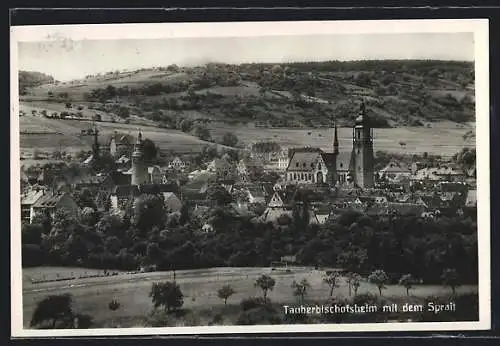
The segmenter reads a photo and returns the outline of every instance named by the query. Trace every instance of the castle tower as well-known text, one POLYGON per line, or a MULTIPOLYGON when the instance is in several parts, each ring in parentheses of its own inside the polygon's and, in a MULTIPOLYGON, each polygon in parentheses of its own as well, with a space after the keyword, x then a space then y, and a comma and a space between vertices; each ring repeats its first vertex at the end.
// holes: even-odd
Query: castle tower
POLYGON ((373 138, 373 132, 370 126, 368 118, 366 114, 366 108, 363 102, 360 107, 360 113, 353 128, 353 150, 352 154, 353 158, 352 174, 354 183, 361 188, 368 188, 373 187, 374 179, 373 165, 374 163, 373 138))
POLYGON ((145 164, 142 149, 142 134, 139 130, 139 132, 132 156, 132 170, 131 185, 142 185, 147 183, 148 179, 147 168, 145 164))

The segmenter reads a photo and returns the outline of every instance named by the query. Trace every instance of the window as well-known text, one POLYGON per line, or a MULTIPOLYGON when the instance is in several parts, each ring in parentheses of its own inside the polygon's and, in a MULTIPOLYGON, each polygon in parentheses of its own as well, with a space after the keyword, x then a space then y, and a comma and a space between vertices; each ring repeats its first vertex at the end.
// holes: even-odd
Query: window
POLYGON ((304 161, 303 165, 304 169, 306 167, 306 163, 304 161))
POLYGON ((297 161, 296 166, 297 167, 299 167, 299 163, 297 161))
POLYGON ((311 168, 314 168, 314 163, 311 163, 311 168))
POLYGON ((318 170, 321 170, 322 168, 322 167, 321 163, 318 163, 318 170))
POLYGON ((343 163, 340 163, 340 168, 344 167, 343 166, 343 163))
POLYGON ((297 178, 297 174, 295 172, 294 174, 294 180, 298 179, 297 178))
POLYGON ((301 180, 304 180, 304 173, 302 173, 301 176, 301 180))

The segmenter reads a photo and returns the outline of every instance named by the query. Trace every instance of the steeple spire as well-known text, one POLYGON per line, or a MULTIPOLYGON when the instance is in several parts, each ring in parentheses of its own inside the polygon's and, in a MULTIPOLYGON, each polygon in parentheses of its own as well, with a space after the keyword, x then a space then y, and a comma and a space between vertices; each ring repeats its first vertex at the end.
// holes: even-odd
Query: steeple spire
POLYGON ((334 134, 333 149, 333 153, 337 155, 339 152, 339 145, 338 138, 337 125, 336 118, 334 121, 334 134))

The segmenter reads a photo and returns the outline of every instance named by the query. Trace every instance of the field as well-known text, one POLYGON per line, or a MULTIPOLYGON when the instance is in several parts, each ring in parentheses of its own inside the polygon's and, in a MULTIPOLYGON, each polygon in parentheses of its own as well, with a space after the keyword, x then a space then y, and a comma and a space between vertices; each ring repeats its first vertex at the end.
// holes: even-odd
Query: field
MULTIPOLYGON (((37 131, 43 130, 53 132, 49 134, 20 134, 20 145, 21 149, 31 149, 36 148, 49 151, 63 149, 69 152, 82 150, 90 150, 93 139, 91 136, 81 136, 81 130, 87 129, 91 126, 91 122, 87 121, 70 120, 48 119, 37 116, 25 116, 20 118, 20 130, 37 131)), ((163 150, 173 150, 183 152, 195 151, 199 150, 208 143, 188 134, 175 130, 162 129, 155 127, 133 124, 107 123, 97 123, 102 136, 101 141, 113 134, 115 130, 125 134, 129 134, 135 137, 139 128, 143 133, 143 137, 150 139, 163 150)))
MULTIPOLYGON (((152 311, 152 303, 148 295, 152 282, 172 280, 173 276, 172 272, 161 272, 134 274, 123 273, 119 275, 99 278, 92 278, 36 284, 32 284, 30 280, 34 278, 53 276, 59 273, 60 278, 85 271, 90 274, 92 270, 69 268, 29 268, 23 270, 23 317, 26 328, 37 302, 50 294, 72 293, 74 301, 74 309, 79 312, 93 315, 96 327, 132 327, 144 324, 144 318, 152 311), (117 299, 122 306, 116 311, 108 310, 107 305, 113 299, 117 299)), ((196 320, 200 324, 206 324, 215 311, 238 311, 237 305, 244 298, 261 295, 260 290, 254 286, 255 279, 262 274, 270 274, 276 281, 276 286, 268 295, 272 301, 281 304, 292 304, 296 302, 292 292, 291 284, 295 280, 307 279, 311 285, 311 290, 307 297, 310 302, 325 301, 329 296, 329 287, 321 280, 325 272, 306 268, 293 268, 290 273, 280 270, 273 271, 269 268, 215 268, 209 269, 178 271, 175 278, 184 294, 184 306, 186 310, 198 312, 198 316, 204 316, 208 319, 196 320), (217 297, 217 291, 223 284, 230 284, 237 292, 228 299, 228 305, 224 306, 223 301, 217 297)), ((419 285, 411 293, 410 301, 417 301, 431 295, 448 295, 450 290, 441 286, 419 285)), ((384 297, 406 301, 405 290, 402 286, 389 285, 383 293, 384 297)), ((369 283, 363 281, 357 293, 378 293, 377 287, 369 283)), ((344 281, 335 291, 335 296, 348 297, 348 287, 344 281)), ((477 292, 477 286, 463 286, 456 290, 459 293, 477 292)))
MULTIPOLYGON (((474 125, 464 125, 460 127, 450 122, 435 123, 432 128, 414 127, 404 127, 374 130, 374 149, 392 152, 420 153, 427 152, 431 154, 452 155, 465 146, 474 146, 473 142, 469 141, 465 142, 463 136, 469 129, 474 129, 474 125), (405 142, 403 147, 400 142, 405 142)), ((91 150, 92 137, 86 136, 81 136, 81 130, 89 128, 91 122, 85 121, 50 119, 37 116, 25 116, 20 118, 20 131, 47 132, 40 134, 20 134, 20 145, 22 150, 37 148, 41 150, 51 151, 62 148, 67 151, 91 150)), ((320 147, 327 151, 331 149, 333 133, 331 129, 287 129, 283 128, 269 129, 252 126, 235 126, 219 123, 210 124, 213 139, 219 140, 226 132, 232 132, 237 136, 241 144, 247 144, 265 140, 279 141, 284 147, 297 146, 307 146, 320 147)), ((152 140, 163 150, 172 150, 182 152, 196 152, 209 143, 201 140, 191 135, 175 130, 161 129, 156 127, 133 124, 113 123, 102 122, 97 124, 102 134, 101 141, 105 137, 109 137, 115 130, 135 136, 139 128, 143 131, 143 136, 152 140)), ((352 147, 352 128, 339 128, 340 151, 350 151, 352 147)))

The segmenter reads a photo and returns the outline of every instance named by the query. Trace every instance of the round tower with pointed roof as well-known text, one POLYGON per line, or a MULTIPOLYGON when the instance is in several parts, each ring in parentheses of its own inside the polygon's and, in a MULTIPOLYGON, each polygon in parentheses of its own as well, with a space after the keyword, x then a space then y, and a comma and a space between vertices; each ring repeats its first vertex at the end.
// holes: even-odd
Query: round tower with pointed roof
POLYGON ((148 183, 148 173, 146 165, 144 161, 144 157, 142 149, 142 143, 143 145, 142 137, 142 133, 139 131, 136 143, 135 142, 134 150, 132 154, 132 168, 131 185, 142 185, 148 183))

